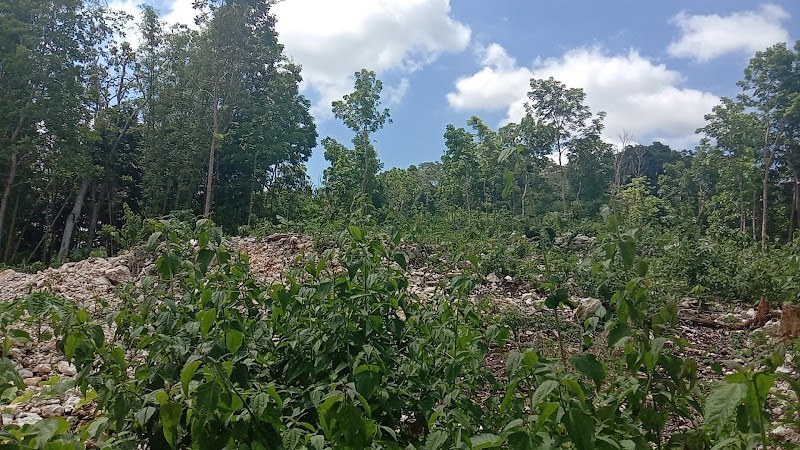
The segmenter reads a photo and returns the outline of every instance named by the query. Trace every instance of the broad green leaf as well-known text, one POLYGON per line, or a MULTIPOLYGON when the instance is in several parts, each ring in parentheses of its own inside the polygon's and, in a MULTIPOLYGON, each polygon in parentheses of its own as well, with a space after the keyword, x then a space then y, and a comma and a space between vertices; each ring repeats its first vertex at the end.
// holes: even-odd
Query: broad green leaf
POLYGON ((621 341, 630 336, 631 332, 631 328, 626 324, 621 322, 617 322, 612 328, 608 336, 608 346, 615 347, 625 341, 621 341))
POLYGON ((349 227, 348 225, 348 230, 353 239, 357 242, 361 242, 363 239, 363 233, 362 229, 356 226, 352 225, 350 225, 349 227))
POLYGON ((70 426, 66 420, 60 417, 56 417, 52 418, 48 418, 40 420, 34 425, 37 431, 35 440, 36 444, 36 448, 43 448, 46 443, 53 437, 64 433, 69 430, 70 426))
POLYGON ((576 354, 570 359, 570 363, 583 375, 593 380, 598 389, 602 383, 606 378, 606 369, 604 364, 597 359, 595 355, 583 353, 585 354, 576 354))
POLYGON ((19 389, 24 389, 25 385, 22 379, 16 370, 13 363, 10 359, 2 357, 4 358, 0 358, 0 387, 4 387, 9 384, 16 386, 19 389))
POLYGON ((209 249, 203 248, 198 253, 197 259, 200 270, 203 275, 207 272, 209 266, 215 255, 214 251, 209 249))
POLYGON ((714 387, 706 399, 704 411, 704 417, 705 421, 716 433, 720 432, 732 417, 737 407, 747 393, 747 387, 745 384, 733 383, 723 383, 714 387))
POLYGON ((216 319, 216 310, 213 308, 198 312, 197 317, 200 321, 200 328, 202 336, 206 336, 212 327, 216 319))
POLYGON ((578 450, 593 450, 595 438, 595 423, 591 416, 590 416, 577 406, 573 405, 567 411, 563 419, 569 437, 578 450))
POLYGON ((620 253, 625 267, 629 269, 632 265, 635 257, 635 242, 628 240, 624 240, 619 243, 620 253))
POLYGON ((502 437, 495 434, 489 433, 482 433, 471 438, 471 448, 475 450, 500 447, 503 444, 504 440, 502 437))
POLYGON ((448 438, 448 433, 443 430, 438 429, 431 432, 426 439, 425 446, 425 450, 436 450, 440 448, 444 445, 448 438))
POLYGON ((555 380, 545 380, 537 387, 531 399, 532 405, 537 405, 545 399, 552 392, 559 386, 559 382, 555 380))
POLYGON ((242 345, 244 337, 243 333, 237 330, 228 330, 225 335, 226 346, 230 353, 235 354, 242 345))
POLYGON ((82 340, 82 336, 77 333, 72 333, 67 336, 64 345, 64 349, 65 355, 68 360, 72 359, 75 353, 75 351, 80 344, 82 340))
POLYGON ((183 368, 180 375, 184 396, 189 396, 189 384, 196 372, 201 363, 201 360, 197 359, 188 362, 183 368))
POLYGON ((182 414, 182 405, 174 402, 169 402, 169 403, 162 405, 160 409, 160 419, 163 429, 164 436, 168 443, 173 447, 175 447, 176 441, 177 428, 182 414))

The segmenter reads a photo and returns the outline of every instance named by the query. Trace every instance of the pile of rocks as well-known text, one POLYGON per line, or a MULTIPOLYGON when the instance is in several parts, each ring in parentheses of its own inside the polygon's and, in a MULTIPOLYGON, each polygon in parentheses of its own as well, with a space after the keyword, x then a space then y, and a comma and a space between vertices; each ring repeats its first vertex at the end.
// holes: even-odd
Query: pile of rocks
POLYGON ((57 268, 50 268, 34 273, 23 273, 8 269, 0 272, 0 301, 7 301, 25 296, 32 292, 46 291, 51 292, 72 301, 81 302, 97 298, 109 300, 113 297, 114 286, 132 281, 139 265, 135 253, 130 252, 116 257, 106 258, 91 258, 76 262, 67 263, 57 268))

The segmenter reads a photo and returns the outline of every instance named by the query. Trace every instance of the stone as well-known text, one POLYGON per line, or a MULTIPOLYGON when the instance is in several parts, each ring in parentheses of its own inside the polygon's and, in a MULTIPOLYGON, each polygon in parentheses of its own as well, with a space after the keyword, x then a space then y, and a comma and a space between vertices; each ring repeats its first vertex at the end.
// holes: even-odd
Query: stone
POLYGON ((42 378, 40 377, 29 377, 31 378, 27 378, 23 379, 23 383, 27 386, 29 387, 36 386, 41 382, 42 378))
POLYGON ((105 273, 105 278, 109 280, 113 284, 118 284, 127 282, 131 281, 132 277, 131 272, 129 268, 123 265, 119 265, 106 270, 105 273))
POLYGON ((62 374, 70 377, 75 376, 77 372, 75 366, 66 361, 58 361, 57 368, 58 372, 62 374))
POLYGON ((65 412, 70 413, 75 410, 75 409, 77 405, 81 401, 81 397, 77 396, 69 396, 65 402, 64 404, 64 408, 65 412))
POLYGON ((587 236, 582 234, 578 234, 570 241, 569 246, 570 249, 577 250, 586 248, 594 244, 597 238, 587 236))
POLYGON ((37 364, 33 369, 33 373, 36 374, 42 374, 42 375, 51 373, 52 369, 52 367, 48 364, 37 364))
POLYGON ((500 281, 499 277, 493 273, 489 273, 485 278, 486 281, 490 283, 499 283, 500 281))
POLYGON ((64 414, 65 408, 58 404, 53 404, 45 406, 41 409, 42 416, 47 417, 61 416, 64 414))
POLYGON ((42 420, 41 416, 35 413, 27 412, 23 412, 18 415, 14 423, 20 426, 27 425, 32 425, 42 420))
POLYGON ((788 340, 796 338, 800 335, 800 305, 785 305, 782 310, 779 333, 779 337, 783 340, 788 340))
POLYGON ((26 369, 22 369, 18 371, 19 376, 24 379, 33 377, 35 375, 30 370, 26 369))
POLYGON ((504 278, 505 281, 511 283, 509 282, 513 282, 513 277, 509 276, 511 275, 506 275, 504 278))
POLYGON ((573 313, 573 319, 577 321, 583 322, 590 317, 594 316, 598 309, 602 306, 602 302, 600 300, 593 298, 582 298, 575 301, 579 304, 573 313))

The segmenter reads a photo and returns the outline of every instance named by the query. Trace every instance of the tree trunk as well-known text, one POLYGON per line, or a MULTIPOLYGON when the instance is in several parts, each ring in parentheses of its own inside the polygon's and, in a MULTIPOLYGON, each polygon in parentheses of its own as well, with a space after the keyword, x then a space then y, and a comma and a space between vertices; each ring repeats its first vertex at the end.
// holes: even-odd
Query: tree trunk
POLYGON ((82 180, 77 194, 75 200, 73 208, 71 212, 67 217, 66 223, 57 258, 57 263, 61 264, 65 261, 71 245, 74 228, 78 218, 80 215, 88 188, 89 184, 87 179, 82 180))
POLYGON ((5 214, 7 207, 9 198, 16 176, 19 165, 19 161, 18 154, 12 150, 11 155, 11 162, 3 191, 2 200, 0 200, 0 239, 2 239, 3 233, 3 228, 5 221, 5 214))
POLYGON ((765 161, 765 165, 762 186, 762 209, 761 232, 761 237, 762 251, 766 251, 767 241, 768 209, 769 179, 769 173, 771 162, 771 158, 767 158, 765 161))
POLYGON ((13 245, 14 239, 17 215, 20 203, 21 196, 21 190, 17 190, 17 194, 11 216, 10 225, 8 229, 6 242, 4 250, 2 257, 4 262, 9 262, 13 245))
POLYGON ((562 151, 559 137, 557 141, 558 162, 561 175, 561 197, 564 215, 566 216, 568 212, 568 208, 566 200, 566 175, 564 166, 562 163, 562 151))
POLYGON ((212 108, 212 136, 209 157, 207 176, 206 190, 204 210, 204 218, 210 218, 212 210, 215 158, 217 144, 217 138, 219 131, 219 122, 218 118, 219 106, 219 89, 218 85, 219 81, 214 84, 214 92, 212 108))
POLYGON ((97 191, 98 191, 96 186, 93 186, 92 190, 91 201, 92 205, 91 206, 90 220, 88 228, 88 235, 87 244, 89 252, 91 253, 96 236, 97 232, 97 225, 99 214, 101 200, 98 198, 97 191))
POLYGON ((526 200, 528 188, 529 179, 529 175, 526 171, 525 178, 525 182, 521 198, 521 214, 524 218, 525 212, 526 200))

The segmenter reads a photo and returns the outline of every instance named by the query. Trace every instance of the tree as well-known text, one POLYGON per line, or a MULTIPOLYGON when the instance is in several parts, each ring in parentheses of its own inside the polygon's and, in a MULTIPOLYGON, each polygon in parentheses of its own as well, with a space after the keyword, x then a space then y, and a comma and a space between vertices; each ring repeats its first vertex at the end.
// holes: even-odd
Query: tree
POLYGON ((567 192, 567 179, 564 159, 574 147, 575 143, 574 139, 584 135, 589 126, 588 122, 591 117, 590 108, 584 104, 586 95, 581 88, 568 88, 562 83, 552 78, 546 79, 531 79, 530 84, 531 89, 528 93, 529 103, 526 104, 526 111, 533 116, 552 128, 553 132, 551 147, 556 155, 561 177, 561 201, 564 214, 568 213, 567 192))
POLYGON ((503 197, 509 196, 512 187, 521 185, 520 194, 520 214, 525 217, 529 190, 532 178, 540 175, 547 165, 547 156, 551 153, 551 148, 553 128, 536 119, 531 114, 527 114, 517 123, 510 123, 499 130, 504 148, 498 157, 498 162, 502 163, 508 160, 513 162, 513 167, 509 168, 504 175, 505 181, 503 189, 503 197))
POLYGON ((784 43, 780 43, 756 54, 750 61, 746 69, 744 78, 739 84, 744 91, 742 98, 745 105, 756 110, 762 127, 763 140, 760 149, 763 174, 762 179, 762 212, 761 233, 762 249, 766 250, 769 209, 769 188, 770 174, 773 169, 773 165, 787 147, 791 136, 791 130, 797 126, 796 121, 797 116, 794 112, 798 104, 798 92, 800 92, 800 68, 800 41, 795 47, 795 52, 784 43))
MULTIPOLYGON (((389 109, 380 109, 380 94, 382 90, 382 82, 377 79, 375 72, 364 69, 355 73, 354 92, 345 95, 341 100, 332 102, 332 109, 335 117, 343 121, 345 125, 355 133, 353 140, 354 147, 352 157, 362 162, 360 193, 364 198, 373 197, 373 204, 378 198, 380 189, 376 177, 382 166, 378 158, 371 140, 370 135, 382 129, 386 123, 391 123, 389 109)), ((344 154, 338 154, 336 160, 342 165, 344 154)), ((329 159, 333 165, 334 161, 329 159)))
POLYGON ((3 236, 9 200, 16 185, 18 174, 25 164, 37 159, 37 154, 44 146, 77 138, 75 122, 83 117, 82 102, 83 89, 82 84, 83 69, 91 62, 93 49, 98 39, 103 37, 104 13, 96 4, 79 0, 68 0, 54 3, 29 0, 1 0, 0 5, 0 107, 0 165, 3 169, 3 190, 0 199, 0 244, 3 236))
POLYGON ((376 78, 375 72, 363 69, 355 74, 355 91, 332 103, 334 116, 339 119, 357 135, 352 139, 355 146, 356 153, 361 153, 364 161, 364 171, 361 186, 361 195, 367 195, 369 182, 373 182, 381 166, 369 136, 381 129, 387 122, 392 123, 388 108, 380 111, 382 82, 376 78))

